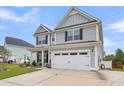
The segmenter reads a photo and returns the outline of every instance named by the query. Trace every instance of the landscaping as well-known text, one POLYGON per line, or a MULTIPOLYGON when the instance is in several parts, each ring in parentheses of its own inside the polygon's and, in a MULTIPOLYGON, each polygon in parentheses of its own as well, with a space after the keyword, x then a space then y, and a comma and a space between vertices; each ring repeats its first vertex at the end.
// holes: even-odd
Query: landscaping
POLYGON ((112 70, 117 71, 124 71, 124 54, 123 50, 122 50, 118 48, 115 52, 115 54, 107 55, 104 57, 104 61, 112 61, 112 70))
POLYGON ((0 64, 0 70, 1 68, 0 75, 0 80, 3 79, 15 76, 23 74, 28 73, 39 70, 37 68, 32 66, 30 67, 20 67, 20 64, 0 64))

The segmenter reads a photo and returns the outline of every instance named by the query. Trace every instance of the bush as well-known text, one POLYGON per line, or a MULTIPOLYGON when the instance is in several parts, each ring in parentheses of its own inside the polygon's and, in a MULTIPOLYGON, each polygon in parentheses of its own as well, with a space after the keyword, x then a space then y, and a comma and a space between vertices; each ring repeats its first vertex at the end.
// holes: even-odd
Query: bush
POLYGON ((37 64, 35 61, 36 60, 33 60, 32 65, 33 66, 35 67, 37 64))
POLYGON ((25 63, 21 63, 20 65, 19 63, 19 67, 23 68, 27 66, 26 65, 25 63))
POLYGON ((118 61, 114 62, 113 60, 112 64, 112 68, 118 68, 123 69, 123 64, 120 62, 118 61))
POLYGON ((7 69, 7 68, 6 64, 0 64, 0 72, 8 70, 7 69))
POLYGON ((30 62, 27 62, 26 64, 26 68, 27 67, 31 66, 30 62))

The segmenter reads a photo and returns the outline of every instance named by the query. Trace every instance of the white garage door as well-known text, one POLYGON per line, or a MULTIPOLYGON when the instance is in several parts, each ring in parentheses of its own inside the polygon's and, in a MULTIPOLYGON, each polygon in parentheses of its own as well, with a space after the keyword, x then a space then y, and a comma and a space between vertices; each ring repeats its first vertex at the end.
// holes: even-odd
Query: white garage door
POLYGON ((81 69, 88 70, 89 69, 90 61, 90 52, 87 50, 71 50, 69 51, 53 51, 52 54, 52 67, 55 68, 72 69, 81 69))

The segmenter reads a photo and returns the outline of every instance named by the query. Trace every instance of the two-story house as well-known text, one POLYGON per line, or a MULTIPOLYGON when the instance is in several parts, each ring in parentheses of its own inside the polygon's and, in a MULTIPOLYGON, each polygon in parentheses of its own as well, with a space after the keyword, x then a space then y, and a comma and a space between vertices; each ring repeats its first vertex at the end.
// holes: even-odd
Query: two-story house
POLYGON ((45 64, 49 64, 53 68, 70 69, 97 70, 99 69, 100 63, 103 57, 103 42, 102 25, 100 20, 83 11, 80 10, 75 7, 71 7, 71 8, 65 15, 53 31, 43 25, 40 25, 34 35, 36 39, 36 47, 29 50, 32 52, 37 52, 37 62, 43 63, 42 64, 42 66, 45 66, 45 64))
POLYGON ((32 54, 32 58, 31 56, 31 52, 26 49, 31 48, 33 48, 35 46, 31 44, 26 41, 23 40, 18 38, 8 37, 8 36, 5 38, 4 47, 5 48, 10 51, 11 55, 8 59, 8 61, 14 62, 17 63, 23 63, 25 61, 30 61, 30 59, 35 60, 36 58, 36 54, 34 53, 32 54))

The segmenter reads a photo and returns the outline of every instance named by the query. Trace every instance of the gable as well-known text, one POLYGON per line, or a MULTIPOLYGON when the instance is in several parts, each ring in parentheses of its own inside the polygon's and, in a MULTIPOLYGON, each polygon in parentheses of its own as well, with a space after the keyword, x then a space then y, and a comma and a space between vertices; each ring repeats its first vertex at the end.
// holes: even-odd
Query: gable
POLYGON ((99 20, 85 12, 78 9, 74 7, 72 7, 70 11, 66 13, 66 14, 63 18, 59 23, 55 29, 59 29, 60 28, 69 26, 76 25, 83 23, 92 22, 93 21, 97 21, 99 20))
POLYGON ((38 27, 38 28, 34 34, 37 34, 47 32, 51 32, 52 30, 42 24, 38 27))
POLYGON ((74 14, 73 14, 67 17, 66 21, 62 23, 59 27, 59 28, 69 26, 83 23, 90 22, 90 19, 87 18, 83 16, 78 13, 74 14))

